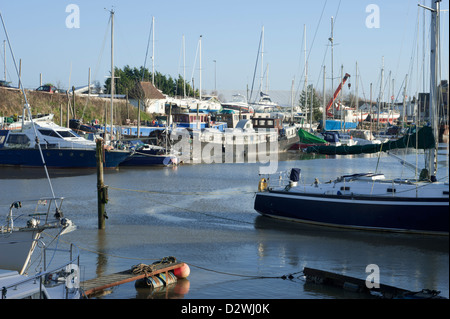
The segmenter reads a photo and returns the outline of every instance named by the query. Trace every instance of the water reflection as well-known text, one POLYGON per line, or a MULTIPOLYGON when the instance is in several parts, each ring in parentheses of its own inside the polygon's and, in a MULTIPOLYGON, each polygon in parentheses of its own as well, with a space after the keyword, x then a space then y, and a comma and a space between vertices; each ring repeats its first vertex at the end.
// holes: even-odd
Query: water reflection
MULTIPOLYGON (((259 244, 258 254, 262 262, 267 263, 276 255, 287 264, 301 269, 308 267, 362 279, 366 279, 366 265, 375 264, 380 267, 380 283, 418 292, 423 289, 432 289, 442 291, 442 296, 448 297, 448 252, 449 246, 448 237, 404 234, 384 233, 352 230, 348 230, 283 221, 259 215, 255 220, 255 228, 258 232, 259 244)), ((322 289, 312 285, 305 285, 305 293, 310 289, 318 292, 322 289)))
POLYGON ((178 279, 177 282, 169 285, 156 288, 136 288, 136 299, 183 299, 186 294, 188 294, 190 287, 190 283, 188 279, 178 279))
MULTIPOLYGON (((47 178, 44 167, 28 168, 11 166, 13 167, 6 167, 2 166, 0 169, 0 180, 3 179, 43 179, 47 178)), ((96 174, 96 169, 92 169, 88 168, 87 169, 83 168, 84 169, 48 169, 48 173, 51 178, 69 177, 78 176, 85 176, 87 175, 96 174)))

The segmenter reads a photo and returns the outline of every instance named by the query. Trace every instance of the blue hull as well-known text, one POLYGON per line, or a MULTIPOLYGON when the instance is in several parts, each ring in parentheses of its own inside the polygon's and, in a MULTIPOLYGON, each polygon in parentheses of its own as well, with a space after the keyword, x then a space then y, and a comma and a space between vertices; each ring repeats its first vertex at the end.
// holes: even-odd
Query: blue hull
POLYGON ((416 199, 402 200, 386 199, 378 200, 370 197, 356 199, 349 196, 317 196, 305 194, 296 194, 284 192, 271 192, 256 193, 254 207, 260 214, 283 219, 321 225, 347 228, 401 232, 426 233, 448 235, 449 231, 449 199, 423 200, 416 199))
MULTIPOLYGON (((76 149, 42 149, 42 151, 45 161, 47 167, 54 168, 97 168, 96 157, 96 150, 76 149)), ((39 149, 12 149, 0 148, 0 165, 10 166, 33 167, 42 167, 43 163, 39 149)), ((119 151, 105 151, 105 160, 103 164, 104 168, 115 168, 131 154, 129 152, 119 151)))
POLYGON ((142 155, 134 154, 121 163, 120 166, 167 166, 171 164, 172 164, 172 158, 171 156, 159 155, 142 155))

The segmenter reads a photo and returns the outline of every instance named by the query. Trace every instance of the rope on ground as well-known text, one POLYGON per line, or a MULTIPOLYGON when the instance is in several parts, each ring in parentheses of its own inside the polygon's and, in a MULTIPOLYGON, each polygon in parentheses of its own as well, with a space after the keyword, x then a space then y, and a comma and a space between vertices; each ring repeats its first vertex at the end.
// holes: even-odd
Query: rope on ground
POLYGON ((284 279, 289 279, 291 280, 295 278, 294 275, 297 274, 303 273, 303 271, 298 272, 286 275, 278 276, 272 276, 252 275, 248 275, 232 273, 220 271, 215 270, 188 263, 188 265, 196 268, 211 272, 232 276, 242 277, 246 278, 261 279, 281 279, 286 280, 284 279))

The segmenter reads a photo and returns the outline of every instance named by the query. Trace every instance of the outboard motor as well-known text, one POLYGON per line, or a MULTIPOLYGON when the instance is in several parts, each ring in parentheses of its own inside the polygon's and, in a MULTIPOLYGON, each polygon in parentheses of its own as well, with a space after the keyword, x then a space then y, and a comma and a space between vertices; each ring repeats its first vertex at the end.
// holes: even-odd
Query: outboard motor
POLYGON ((299 181, 300 177, 300 175, 301 169, 297 168, 293 168, 291 169, 290 178, 290 186, 296 186, 298 181, 299 181))

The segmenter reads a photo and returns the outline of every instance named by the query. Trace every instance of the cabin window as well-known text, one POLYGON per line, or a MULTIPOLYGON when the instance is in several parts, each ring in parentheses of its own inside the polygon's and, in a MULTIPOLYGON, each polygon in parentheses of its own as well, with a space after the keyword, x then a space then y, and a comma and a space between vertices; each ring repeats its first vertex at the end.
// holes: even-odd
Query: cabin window
POLYGON ((273 126, 274 124, 273 120, 267 120, 267 125, 269 126, 273 126))
POLYGON ((259 124, 260 126, 264 126, 265 124, 265 120, 259 120, 259 124))
POLYGON ((347 186, 344 186, 340 187, 340 190, 345 191, 349 191, 350 189, 351 188, 347 186))
POLYGON ((27 144, 31 141, 30 140, 27 135, 23 134, 10 134, 7 142, 9 144, 27 144))
POLYGON ((60 137, 55 131, 47 129, 39 129, 39 131, 42 135, 47 136, 60 138, 60 137))
POLYGON ((75 137, 75 135, 70 131, 57 131, 58 134, 62 137, 75 137))
POLYGON ((394 188, 387 188, 387 192, 390 193, 395 193, 396 191, 396 189, 394 188))

